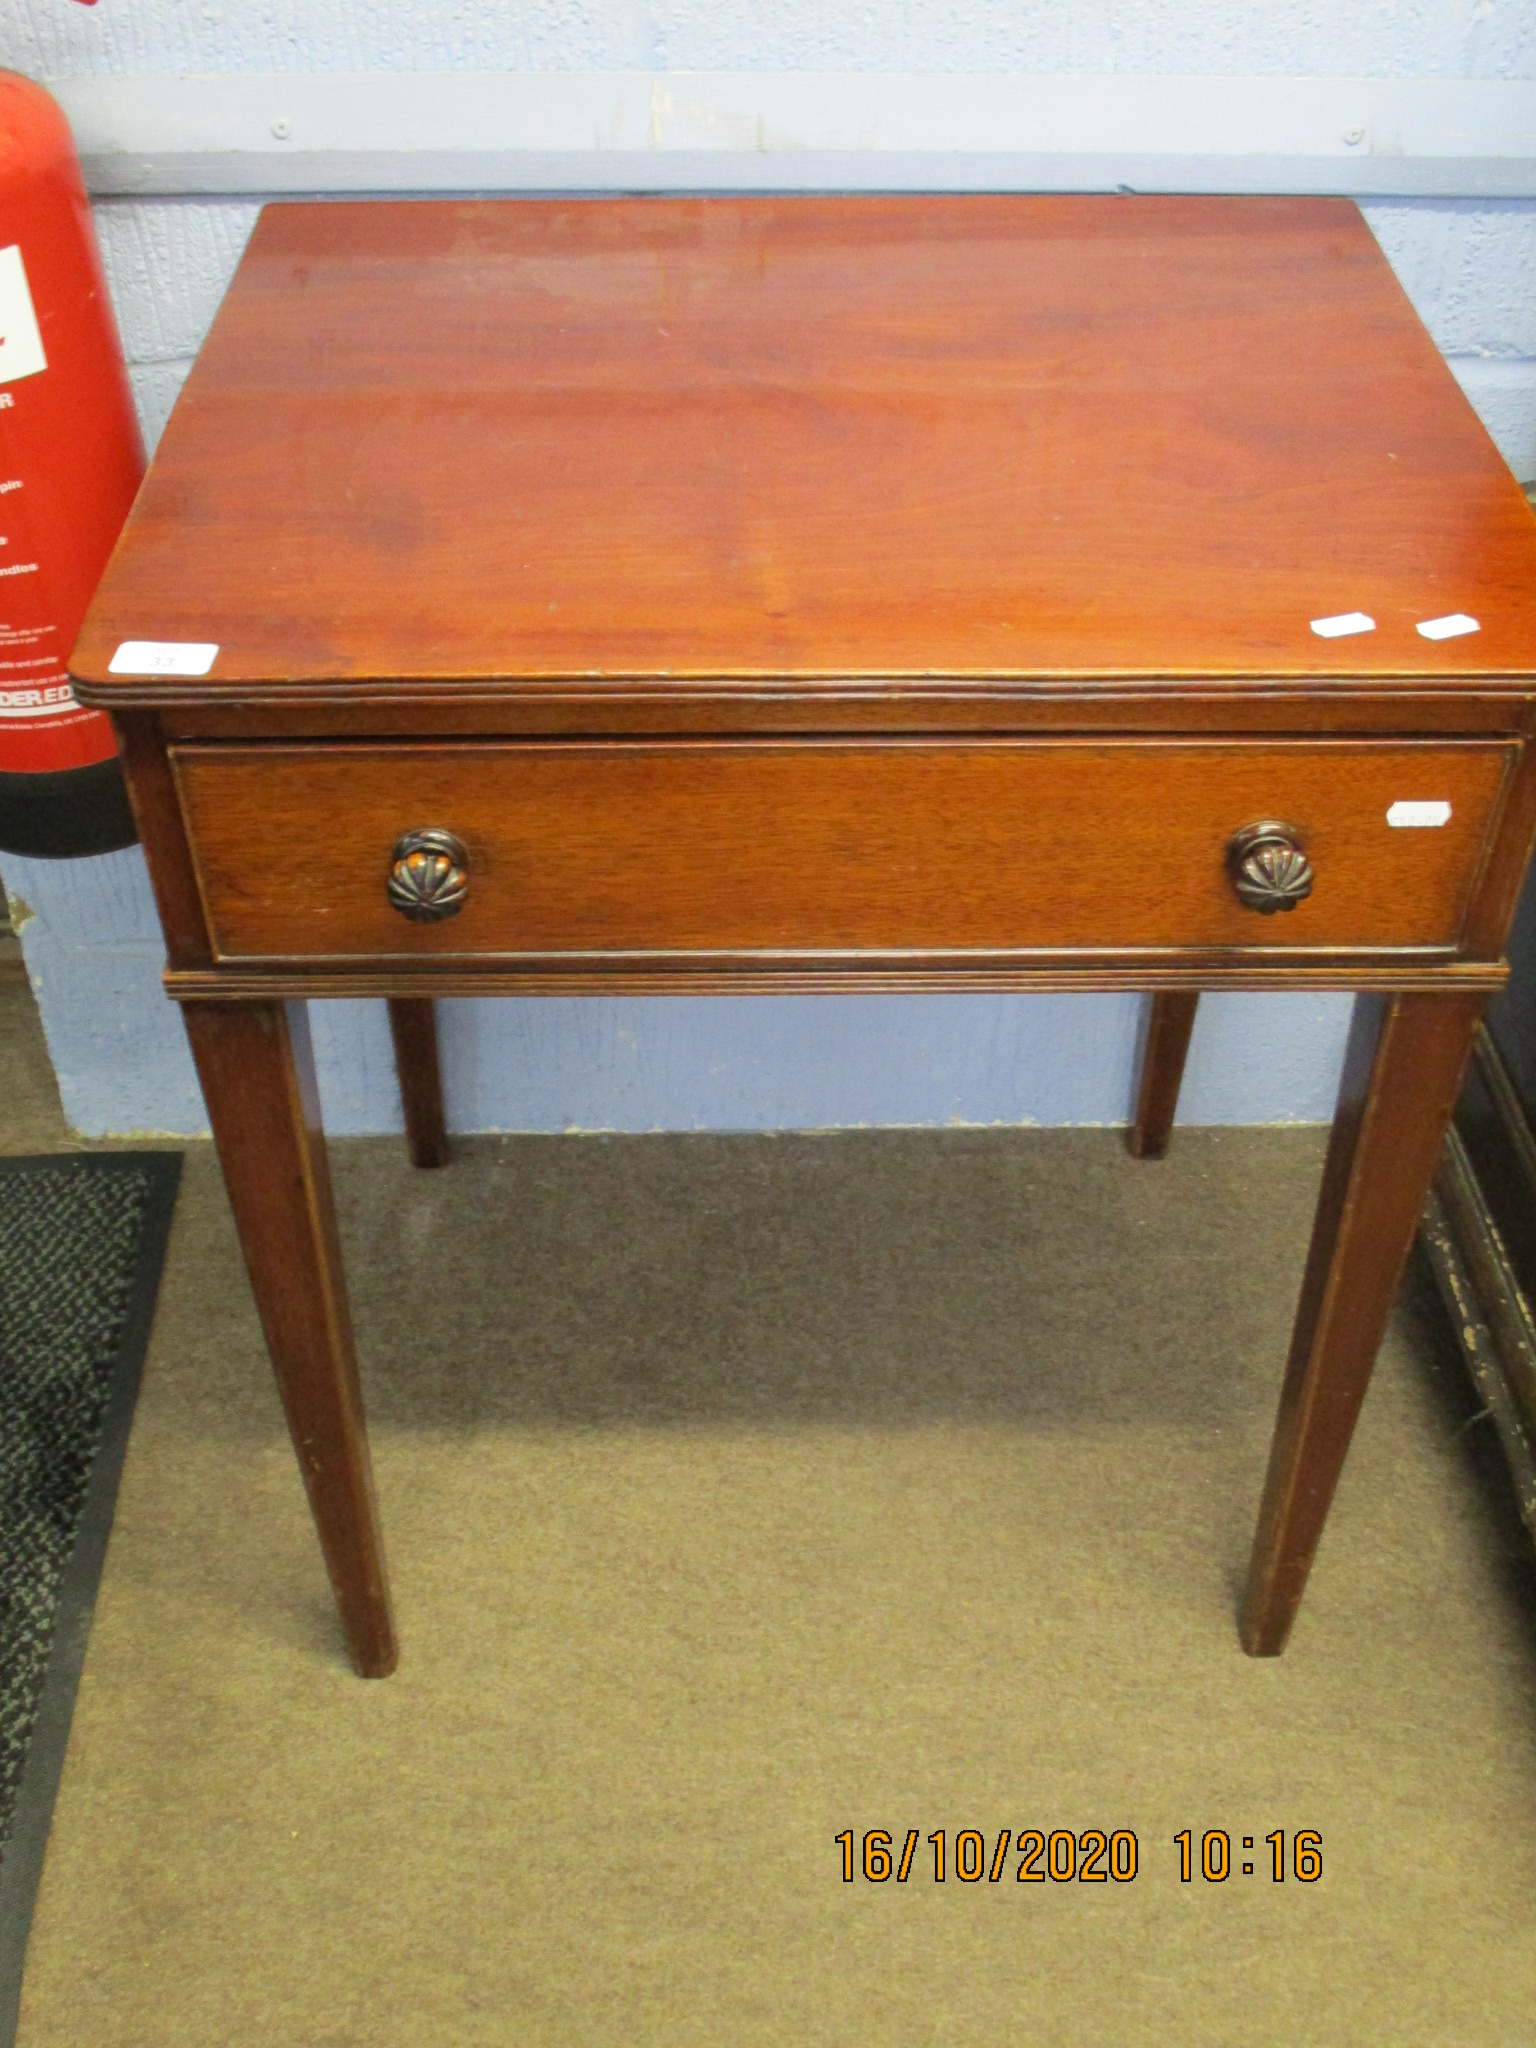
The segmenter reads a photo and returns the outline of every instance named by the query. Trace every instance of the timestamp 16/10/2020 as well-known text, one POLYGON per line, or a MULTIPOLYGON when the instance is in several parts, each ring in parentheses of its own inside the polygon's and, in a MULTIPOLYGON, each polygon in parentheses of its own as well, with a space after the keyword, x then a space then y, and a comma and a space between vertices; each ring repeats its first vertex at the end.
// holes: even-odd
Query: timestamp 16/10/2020
MULTIPOLYGON (((1000 1829, 990 1844, 988 1830, 906 1830, 901 1841, 889 1830, 872 1828, 859 1837, 851 1827, 834 1837, 841 1854, 842 1882, 907 1883, 916 1872, 942 1884, 952 1876, 962 1883, 1002 1883, 1011 1867, 1016 1883, 1131 1883, 1140 1874, 1139 1836, 1131 1830, 1000 1829)), ((1242 1834, 1236 1856, 1231 1833, 1221 1830, 1196 1831, 1186 1828, 1173 1837, 1178 1882, 1224 1884, 1232 1875, 1267 1876, 1273 1882, 1316 1883, 1322 1876, 1322 1838, 1318 1830, 1273 1830, 1261 1839, 1242 1834)))

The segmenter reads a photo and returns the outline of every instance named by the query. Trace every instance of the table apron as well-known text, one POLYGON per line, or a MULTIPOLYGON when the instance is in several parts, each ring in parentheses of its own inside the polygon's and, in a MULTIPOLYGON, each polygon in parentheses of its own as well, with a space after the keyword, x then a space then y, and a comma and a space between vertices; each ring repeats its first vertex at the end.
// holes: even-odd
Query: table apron
POLYGON ((1360 967, 1392 977, 1498 952, 1465 930, 1522 748, 1512 740, 889 739, 176 745, 169 759, 210 945, 209 967, 503 975, 524 985, 699 985, 708 977, 786 985, 1006 986, 1195 974, 1201 987, 1243 977, 1358 980, 1360 967), (1238 864, 1244 833, 1267 821, 1297 856, 1263 909, 1246 896, 1238 864), (453 849, 454 873, 430 865, 441 847, 453 849))

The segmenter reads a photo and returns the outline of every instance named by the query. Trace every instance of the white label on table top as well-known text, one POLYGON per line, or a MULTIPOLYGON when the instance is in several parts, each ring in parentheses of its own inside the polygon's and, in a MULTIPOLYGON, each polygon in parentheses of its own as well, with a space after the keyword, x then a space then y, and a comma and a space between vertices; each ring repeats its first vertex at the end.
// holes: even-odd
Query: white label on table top
POLYGON ((1386 814, 1387 825, 1397 828, 1434 828, 1443 826, 1450 820, 1452 813, 1451 803, 1443 800, 1398 800, 1391 805, 1386 814))
POLYGON ((1375 620, 1368 615, 1358 611, 1314 619, 1310 623, 1312 632, 1317 636, 1329 639, 1375 631, 1375 620))
POLYGON ((1417 623, 1416 630, 1419 635, 1427 639, 1436 641, 1462 636, 1480 631, 1480 625, 1477 619, 1463 613, 1454 613, 1417 623))
POLYGON ((208 674, 219 651, 219 643, 143 641, 125 641, 119 645, 108 665, 110 673, 122 675, 154 675, 200 677, 208 674))
POLYGON ((44 372, 47 362, 19 244, 0 249, 0 385, 44 372))

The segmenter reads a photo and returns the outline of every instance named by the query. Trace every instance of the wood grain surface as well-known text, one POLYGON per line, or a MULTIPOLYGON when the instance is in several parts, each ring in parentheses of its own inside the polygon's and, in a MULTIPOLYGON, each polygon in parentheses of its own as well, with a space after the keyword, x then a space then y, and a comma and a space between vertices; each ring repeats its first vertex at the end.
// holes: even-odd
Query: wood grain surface
POLYGON ((449 1157, 441 1081, 435 1006, 430 999, 390 999, 387 1006, 409 1152, 414 1165, 427 1170, 446 1166, 449 1157))
POLYGON ((354 1667, 361 1676, 385 1677, 396 1665, 397 1651, 361 1391, 305 1005, 276 1003, 216 1006, 187 1003, 183 1014, 277 1383, 354 1667))
POLYGON ((1210 735, 1521 734, 1536 732, 1530 684, 1452 682, 1434 687, 1318 678, 1304 684, 1253 677, 1239 684, 1028 681, 865 678, 744 683, 724 680, 545 684, 520 692, 493 685, 328 683, 197 685, 201 695, 156 707, 160 728, 168 739, 249 739, 546 736, 893 733, 1125 733, 1210 735))
POLYGON ((1351 203, 1332 199, 1111 195, 312 203, 267 207, 179 402, 71 666, 90 702, 161 702, 364 677, 392 686, 583 677, 1438 677, 1449 686, 1536 671, 1536 521, 1351 203), (112 678, 107 663, 125 639, 213 641, 221 650, 204 684, 112 678), (1375 632, 1325 641, 1308 622, 1357 609, 1375 618, 1375 632), (1454 611, 1479 618, 1479 634, 1433 643, 1415 624, 1454 611))
POLYGON ((215 947, 219 957, 533 955, 745 952, 883 954, 1066 947, 1453 948, 1514 749, 1506 743, 806 742, 179 747, 172 757, 215 947), (416 828, 446 828, 467 846, 471 879, 465 908, 442 924, 413 924, 389 905, 384 888, 395 841, 416 828), (1260 818, 1294 826, 1318 875, 1312 897, 1293 911, 1264 916, 1238 902, 1224 863, 1232 835, 1260 818), (1391 829, 1386 810, 1402 797, 1448 799, 1452 817, 1437 830, 1391 829))
POLYGON ((1171 1136, 1185 1064, 1199 1000, 1197 992, 1161 992, 1151 997, 1141 1055, 1142 1069, 1135 1115, 1127 1141, 1132 1156, 1152 1160, 1165 1158, 1171 1136))
POLYGON ((1241 1620, 1243 1645, 1253 1655, 1277 1655, 1283 1649, 1299 1605, 1439 1156, 1485 1001, 1479 994, 1360 998, 1356 1006, 1281 1397, 1241 1620))

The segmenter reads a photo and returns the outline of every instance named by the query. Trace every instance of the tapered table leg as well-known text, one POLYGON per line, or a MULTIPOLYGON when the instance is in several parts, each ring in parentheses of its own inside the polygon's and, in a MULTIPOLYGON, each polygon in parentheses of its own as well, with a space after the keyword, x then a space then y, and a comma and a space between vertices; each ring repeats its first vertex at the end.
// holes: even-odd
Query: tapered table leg
POLYGON ((267 1344, 353 1664, 361 1676, 386 1676, 398 1659, 306 1014, 303 1004, 188 1002, 184 1016, 267 1344))
POLYGON ((1136 1117, 1129 1136, 1129 1150, 1137 1157, 1156 1159, 1166 1155, 1199 997, 1198 992, 1171 991, 1152 995, 1136 1117))
POLYGON ((395 998, 387 1004, 411 1163, 420 1168, 441 1167, 447 1163, 448 1153, 442 1098, 434 1004, 430 998, 395 998))
POLYGON ((1450 993, 1357 998, 1279 1411, 1240 1627, 1244 1648, 1254 1655, 1278 1655, 1294 1620, 1456 1099, 1485 996, 1450 993))

